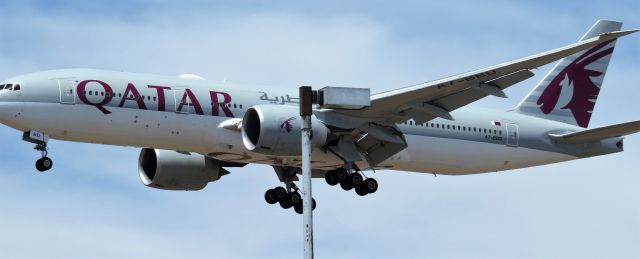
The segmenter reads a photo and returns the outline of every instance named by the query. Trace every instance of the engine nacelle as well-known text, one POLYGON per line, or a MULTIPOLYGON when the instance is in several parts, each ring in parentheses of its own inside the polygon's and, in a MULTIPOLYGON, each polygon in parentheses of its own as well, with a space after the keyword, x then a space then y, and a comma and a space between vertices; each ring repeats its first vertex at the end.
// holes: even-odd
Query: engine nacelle
POLYGON ((142 148, 139 158, 139 177, 146 186, 159 189, 168 190, 202 190, 209 182, 218 180, 223 175, 229 173, 221 167, 219 161, 196 153, 182 152, 178 151, 142 148))
MULTIPOLYGON (((249 108, 246 112, 242 121, 242 136, 244 145, 248 150, 259 153, 269 155, 296 156, 301 154, 301 124, 302 120, 297 107, 277 105, 259 105, 249 108)), ((312 116, 312 147, 321 147, 326 143, 329 130, 325 125, 314 116, 312 116)))

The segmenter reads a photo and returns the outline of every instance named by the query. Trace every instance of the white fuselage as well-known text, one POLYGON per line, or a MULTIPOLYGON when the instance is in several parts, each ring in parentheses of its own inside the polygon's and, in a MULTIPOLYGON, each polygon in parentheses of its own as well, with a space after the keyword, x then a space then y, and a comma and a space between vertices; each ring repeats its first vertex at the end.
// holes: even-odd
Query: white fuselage
MULTIPOLYGON (((233 162, 292 166, 299 165, 299 158, 266 155, 250 152, 245 148, 239 131, 221 127, 234 118, 241 118, 247 108, 258 104, 296 105, 294 98, 277 90, 221 87, 206 81, 158 78, 115 72, 100 77, 96 71, 70 75, 63 79, 64 70, 56 72, 59 78, 52 75, 26 77, 13 79, 23 85, 20 93, 0 91, 0 122, 22 131, 37 130, 45 133, 55 139, 90 143, 163 149, 195 152, 221 160, 233 162), (82 90, 77 85, 84 80, 101 80, 108 83, 112 95, 108 103, 100 103, 106 100, 104 87, 94 82, 87 83, 82 90), (131 85, 136 88, 138 97, 128 99, 123 96, 131 96, 131 85), (156 86, 168 86, 161 95, 156 86), (181 107, 180 103, 185 100, 188 105, 181 107), (190 89, 192 96, 185 93, 185 89, 190 89), (160 97, 164 98, 163 108, 160 103, 160 97)), ((408 147, 375 167, 407 171, 444 174, 467 174, 505 170, 558 162, 617 151, 607 147, 604 151, 575 153, 574 147, 557 147, 545 135, 555 130, 579 130, 569 125, 549 121, 509 112, 464 109, 452 113, 456 121, 436 119, 425 124, 415 125, 412 120, 398 126, 405 134, 408 147)), ((343 165, 343 161, 331 153, 316 149, 313 153, 313 167, 317 169, 329 169, 343 165)), ((358 164, 363 168, 369 167, 364 161, 358 164)))

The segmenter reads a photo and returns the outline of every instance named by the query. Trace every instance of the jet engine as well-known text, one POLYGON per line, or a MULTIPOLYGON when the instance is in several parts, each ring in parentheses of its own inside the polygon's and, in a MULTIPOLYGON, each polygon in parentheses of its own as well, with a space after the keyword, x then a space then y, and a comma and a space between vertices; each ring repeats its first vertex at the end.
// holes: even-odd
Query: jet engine
POLYGON ((167 150, 142 148, 139 158, 139 177, 146 186, 159 189, 168 190, 201 190, 210 182, 218 180, 222 176, 228 174, 228 171, 224 170, 218 160, 195 153, 167 150))
MULTIPOLYGON (((259 153, 269 155, 296 156, 301 154, 301 124, 302 120, 297 107, 277 105, 257 105, 248 109, 243 117, 241 130, 244 145, 248 150, 259 153)), ((314 116, 312 116, 312 147, 321 147, 326 143, 329 130, 325 125, 314 116)))

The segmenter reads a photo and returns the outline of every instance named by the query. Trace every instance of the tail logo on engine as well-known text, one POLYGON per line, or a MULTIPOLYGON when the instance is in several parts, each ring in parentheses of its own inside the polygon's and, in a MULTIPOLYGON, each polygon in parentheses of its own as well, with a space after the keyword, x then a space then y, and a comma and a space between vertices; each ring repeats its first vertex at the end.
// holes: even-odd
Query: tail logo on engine
POLYGON ((286 120, 281 124, 280 128, 286 130, 288 134, 289 133, 292 131, 293 126, 291 122, 296 118, 294 117, 290 117, 290 118, 286 120))

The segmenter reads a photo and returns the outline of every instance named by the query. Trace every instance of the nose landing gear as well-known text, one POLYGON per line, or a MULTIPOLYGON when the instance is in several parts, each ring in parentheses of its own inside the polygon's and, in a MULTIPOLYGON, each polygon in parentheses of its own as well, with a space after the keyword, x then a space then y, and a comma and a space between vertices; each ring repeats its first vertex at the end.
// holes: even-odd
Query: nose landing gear
POLYGON ((53 165, 52 159, 48 158, 48 147, 47 149, 48 136, 41 132, 31 130, 23 133, 23 140, 37 145, 34 148, 34 149, 41 152, 42 157, 36 161, 35 165, 37 170, 41 172, 47 171, 51 169, 53 165))
POLYGON ((37 170, 41 172, 43 172, 47 171, 51 169, 53 165, 52 159, 47 156, 48 152, 47 151, 46 143, 45 143, 41 145, 40 144, 36 145, 37 146, 33 148, 42 152, 42 157, 36 161, 35 165, 37 170))

